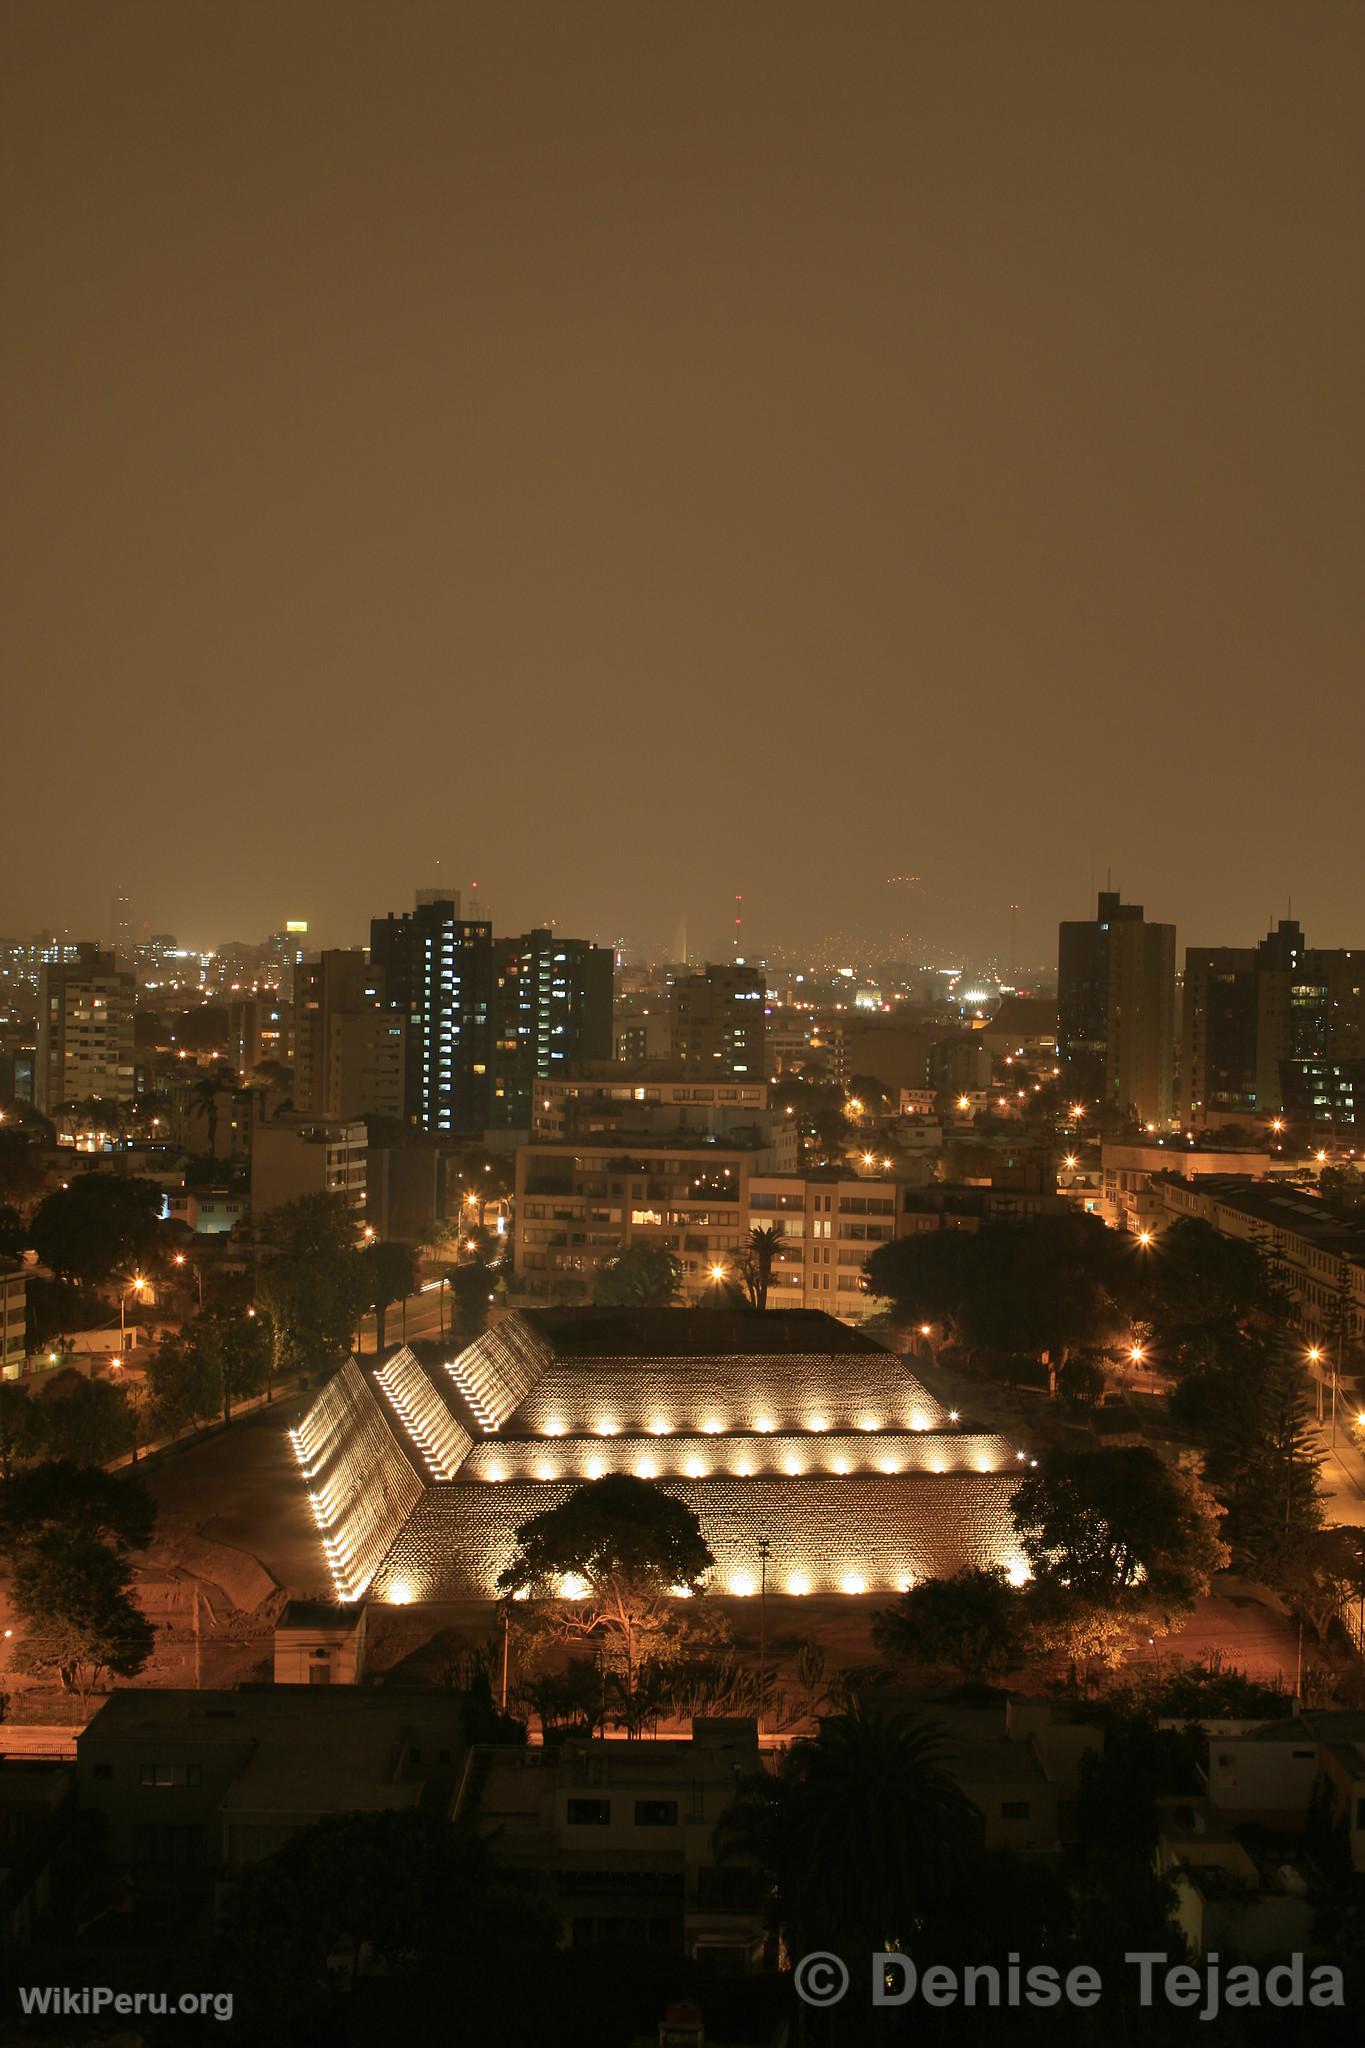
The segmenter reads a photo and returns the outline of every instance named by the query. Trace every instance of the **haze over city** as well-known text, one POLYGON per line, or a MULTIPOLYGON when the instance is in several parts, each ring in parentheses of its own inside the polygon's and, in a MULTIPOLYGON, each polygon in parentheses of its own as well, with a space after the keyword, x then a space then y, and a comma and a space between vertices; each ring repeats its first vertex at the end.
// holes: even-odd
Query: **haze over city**
POLYGON ((1362 490, 1361 12, 1334 4, 957 9, 543 9, 532 33, 507 10, 382 11, 341 5, 12 9, 0 101, 8 314, 0 340, 6 474, 3 538, 8 777, 0 931, 105 934, 115 886, 147 924, 202 946, 306 917, 322 943, 362 941, 366 918, 440 873, 480 882, 507 930, 545 919, 661 956, 686 915, 698 956, 721 946, 740 889, 757 951, 915 938, 927 953, 1003 954, 1016 901, 1020 959, 1048 958, 1057 919, 1085 914, 1104 874, 1193 942, 1255 939, 1290 898, 1318 943, 1350 943, 1359 847, 1362 490), (923 877, 908 917, 888 876, 923 877), (101 834, 92 866, 73 816, 101 834))
POLYGON ((1358 0, 169 0, 0 1, 0 1872, 0 2048, 27 2037, 148 2048, 401 2048, 435 2039, 498 2048, 1184 2048, 1361 2048, 1365 1992, 1365 639, 1365 9, 1358 0))

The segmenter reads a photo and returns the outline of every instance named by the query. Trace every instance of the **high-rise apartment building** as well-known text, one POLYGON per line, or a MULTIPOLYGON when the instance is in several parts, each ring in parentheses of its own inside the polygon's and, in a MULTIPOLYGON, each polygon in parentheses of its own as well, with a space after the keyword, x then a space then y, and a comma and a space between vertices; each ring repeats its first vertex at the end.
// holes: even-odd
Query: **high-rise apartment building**
POLYGON ((1172 1121, 1174 1101, 1175 926, 1146 922, 1142 906, 1122 903, 1117 892, 1101 891, 1095 919, 1062 922, 1059 937, 1058 997, 1059 1007, 1058 1049, 1064 1083, 1078 1103, 1102 1102, 1161 1130, 1172 1121))
POLYGON ((578 939, 562 939, 548 929, 539 928, 520 936, 494 941, 495 986, 493 1122, 500 1127, 530 1130, 536 1082, 581 1073, 585 1063, 612 1059, 614 960, 612 951, 578 939))
POLYGON ((372 966, 364 949, 332 949, 304 962, 296 969, 296 1037, 294 1101, 301 1114, 335 1118, 382 1116, 400 1118, 404 1115, 407 1020, 387 1006, 383 972, 372 966))
POLYGON ((491 1122, 493 1059, 493 942, 489 922, 462 918, 456 899, 420 900, 414 910, 371 921, 371 966, 382 974, 387 1005, 406 1019, 404 1113, 409 1121, 432 1134, 471 1135, 483 1131, 491 1122))
POLYGON ((294 1063, 293 1007, 268 994, 254 996, 233 998, 229 1003, 228 1062, 241 1078, 249 1079, 256 1068, 266 1061, 287 1069, 294 1063))
POLYGON ((1181 1076, 1181 1115, 1192 1127, 1234 1123, 1280 1114, 1305 1123, 1354 1128, 1365 1116, 1365 949, 1309 949, 1298 921, 1284 918, 1255 948, 1187 948, 1185 965, 1181 1076))
POLYGON ((118 970, 114 953, 90 944, 75 947, 76 958, 43 963, 39 979, 37 1063, 35 1077, 36 1106, 49 1116, 63 1103, 95 1097, 105 1101, 131 1100, 135 1094, 134 1038, 135 976, 118 970))
POLYGON ((751 1080, 767 1079, 766 1014, 766 977, 761 969, 737 962, 706 965, 704 971, 675 979, 670 992, 671 1059, 687 1073, 713 1078, 723 1076, 751 1080))

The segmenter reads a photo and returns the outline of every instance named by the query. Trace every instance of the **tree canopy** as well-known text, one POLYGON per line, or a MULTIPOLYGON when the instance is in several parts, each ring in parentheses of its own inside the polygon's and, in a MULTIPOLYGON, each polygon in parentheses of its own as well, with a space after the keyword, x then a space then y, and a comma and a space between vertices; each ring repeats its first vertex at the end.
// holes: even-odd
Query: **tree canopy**
POLYGON ((522 1592, 557 1601, 564 1633, 585 1637, 599 1636, 614 1640, 622 1652, 627 1691, 633 1691, 640 1666, 666 1619, 673 1597, 699 1592, 715 1559, 702 1538, 696 1513, 659 1485, 624 1473, 577 1485, 567 1499, 518 1527, 516 1555, 497 1580, 503 1594, 522 1592))
POLYGON ((968 1863, 978 1840, 979 1816, 943 1766, 942 1729, 904 1714, 883 1716, 856 1703, 849 1712, 823 1720, 817 1737, 793 1742, 774 1774, 763 1770, 740 1783, 735 1802, 714 1831, 716 1854, 721 1861, 742 1857, 766 1873, 787 1947, 797 1956, 818 1949, 865 1959, 872 1951, 910 1943, 925 1908, 968 1863))
POLYGON ((939 1322, 957 1344, 1002 1353, 1046 1354, 1059 1366, 1071 1350, 1100 1348, 1131 1329, 1134 1274, 1132 1252, 1122 1237, 1094 1217, 1075 1214, 989 1224, 978 1231, 929 1231, 876 1247, 866 1266, 870 1290, 891 1300, 893 1313, 900 1322, 939 1322))
POLYGON ((1212 1502, 1186 1474, 1171 1467, 1145 1445, 1084 1450, 1056 1449, 1046 1452, 1038 1469, 1027 1474, 1015 1492, 1012 1510, 1022 1547, 1037 1577, 1052 1580, 1072 1597, 1103 1604, 1142 1587, 1145 1601, 1182 1610, 1207 1591, 1211 1575, 1227 1563, 1227 1550, 1218 1537, 1212 1502))
POLYGON ((872 1641, 886 1656, 914 1663, 951 1666, 973 1679, 993 1680, 1018 1667, 1026 1656, 1027 1632, 1024 1600, 1001 1568, 967 1568, 947 1579, 925 1579, 901 1596, 895 1606, 877 1612, 872 1623, 872 1641))
POLYGON ((61 1279, 88 1284, 103 1284, 116 1274, 129 1273, 152 1260, 157 1248, 163 1197, 161 1188, 152 1181, 103 1173, 88 1173, 44 1198, 34 1213, 30 1231, 33 1246, 43 1263, 61 1279))
POLYGON ((595 1302, 602 1305, 627 1306, 663 1306, 675 1301, 681 1284, 682 1268, 679 1258, 664 1246, 639 1241, 629 1245, 598 1274, 594 1294, 595 1302))

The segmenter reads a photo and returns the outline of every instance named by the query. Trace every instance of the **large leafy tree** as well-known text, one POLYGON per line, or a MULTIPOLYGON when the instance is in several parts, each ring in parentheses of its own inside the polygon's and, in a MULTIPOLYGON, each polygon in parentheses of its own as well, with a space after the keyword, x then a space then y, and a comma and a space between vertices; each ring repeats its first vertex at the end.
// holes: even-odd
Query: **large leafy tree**
POLYGON ((15 1653, 16 1668, 33 1674, 55 1670, 64 1690, 77 1693, 83 1706, 106 1672, 125 1678, 136 1676, 146 1665, 154 1646, 154 1629, 132 1598, 130 1574, 124 1554, 92 1535, 52 1528, 25 1542, 12 1557, 11 1598, 25 1631, 15 1653))
POLYGON ((433 2013, 444 2011, 457 1984, 461 2038, 534 2048, 551 2039, 582 2040, 565 2016, 553 1917, 528 1891, 503 1875, 485 1842, 435 1811, 415 1807, 330 1817, 294 1835, 282 1848, 239 1874, 220 1950, 220 1962, 239 1988, 240 2018, 260 2048, 295 2048, 300 2043, 429 2038, 433 2013))
POLYGON ((676 1301, 682 1277, 681 1261, 667 1247, 640 1241, 628 1246, 599 1273, 594 1292, 594 1301, 601 1305, 630 1306, 664 1306, 676 1301))
POLYGON ((0 1203, 0 1257, 19 1259, 29 1246, 29 1232, 20 1209, 9 1203, 0 1203))
POLYGON ((23 1387, 13 1382, 0 1382, 0 1478, 7 1482, 13 1477, 14 1467, 40 1455, 46 1439, 43 1405, 31 1398, 23 1387))
POLYGON ((1051 1580, 1074 1598, 1100 1603, 1132 1593, 1140 1586, 1146 1603, 1182 1611, 1207 1590, 1211 1575, 1227 1563, 1227 1549, 1218 1536, 1213 1504, 1196 1482, 1143 1445, 1077 1451, 1055 1448, 1020 1483, 1011 1506, 1021 1545, 1037 1577, 1051 1580))
POLYGON ((634 1692, 642 1665, 667 1626, 675 1597, 699 1592, 715 1559, 701 1536, 698 1518, 692 1510, 658 1484, 620 1473, 577 1486, 565 1500, 517 1528, 515 1556, 497 1580, 503 1594, 525 1593, 554 1603, 552 1613, 559 1631, 567 1637, 601 1638, 620 1651, 626 1691, 634 1692))
POLYGON ((224 1424, 231 1422, 233 1405, 264 1390, 270 1366, 271 1334, 265 1317, 238 1306, 224 1304, 207 1307, 185 1327, 183 1344, 190 1368, 200 1386, 216 1383, 221 1389, 221 1411, 224 1424))
POLYGON ((740 1784, 735 1803, 716 1826, 717 1858, 755 1863, 768 1879, 785 1944, 797 1956, 818 1948, 861 1959, 878 1949, 910 1944, 925 1909, 971 1858, 978 1838, 979 1816, 946 1770, 941 1728, 906 1716, 866 1712, 857 1702, 849 1713, 823 1720, 817 1738, 793 1742, 774 1774, 763 1770, 740 1784))
POLYGON ((361 1255, 368 1304, 376 1315, 376 1348, 382 1352, 385 1347, 386 1311, 391 1304, 404 1300, 414 1289, 416 1274, 415 1261, 410 1247, 398 1241, 378 1239, 361 1255))
POLYGON ((135 1474, 117 1475, 63 1461, 48 1461, 14 1474, 0 1490, 0 1551, 9 1573, 12 1604, 25 1629, 15 1654, 16 1668, 35 1673, 56 1671, 64 1688, 85 1697, 105 1671, 130 1678, 143 1668, 152 1649, 153 1631, 131 1597, 129 1551, 147 1546, 156 1512, 148 1489, 135 1474))
POLYGON ((59 1278, 80 1284, 104 1284, 116 1273, 129 1272, 152 1261, 157 1248, 163 1191, 152 1181, 91 1172, 46 1197, 33 1214, 30 1235, 40 1258, 59 1278))
POLYGON ((169 1338, 151 1353, 146 1368, 148 1391, 155 1424, 173 1437, 186 1428, 197 1428, 223 1412, 224 1384, 221 1356, 218 1346, 169 1338))
POLYGON ((152 1495, 137 1473, 111 1474, 95 1466, 80 1466, 68 1460, 50 1459, 14 1474, 0 1492, 0 1554, 11 1558, 26 1542, 43 1533, 54 1531, 91 1536, 121 1549, 142 1549, 150 1542, 156 1511, 152 1495))
POLYGON ((43 1395, 43 1444, 49 1456, 81 1465, 101 1465, 132 1450, 136 1440, 136 1422, 132 1405, 122 1387, 109 1380, 87 1379, 73 1372, 55 1381, 43 1395))
POLYGON ((969 1349, 1005 1353, 1048 1354, 1054 1366, 1061 1365, 1072 1350, 1103 1347, 1131 1329, 1134 1274, 1131 1253, 1120 1236, 1086 1215, 1045 1216, 1025 1223, 993 1223, 978 1232, 943 1231, 919 1234, 876 1248, 866 1266, 871 1291, 890 1299, 897 1320, 941 1322, 954 1340, 969 1349))
POLYGON ((1171 1402, 1172 1417, 1190 1428, 1204 1446, 1204 1478, 1226 1509, 1224 1532, 1235 1565, 1274 1580, 1282 1557, 1322 1524, 1321 1451, 1313 1431, 1303 1362, 1281 1326, 1272 1324, 1224 1331, 1183 1348, 1181 1376, 1171 1402))
POLYGON ((1143 1252, 1136 1269, 1135 1310, 1149 1324, 1164 1348, 1194 1333, 1231 1328, 1274 1303, 1274 1288, 1265 1263, 1253 1244, 1223 1235, 1200 1218, 1180 1218, 1171 1223, 1143 1252))
POLYGON ((40 1158, 26 1131, 8 1125, 0 1130, 0 1201, 25 1205, 42 1190, 43 1172, 40 1158))
POLYGON ((926 1579, 901 1596, 895 1606, 879 1611, 872 1620, 872 1639, 886 1656, 911 1663, 951 1666, 973 1679, 992 1680, 1018 1667, 1026 1656, 1027 1620, 1025 1601, 1000 1567, 968 1568, 947 1579, 926 1579))

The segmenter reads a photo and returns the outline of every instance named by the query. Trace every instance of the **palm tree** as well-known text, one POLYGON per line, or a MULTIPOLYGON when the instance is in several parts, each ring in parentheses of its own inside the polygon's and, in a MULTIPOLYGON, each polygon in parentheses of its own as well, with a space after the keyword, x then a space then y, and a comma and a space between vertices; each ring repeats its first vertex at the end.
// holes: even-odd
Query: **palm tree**
POLYGON ((773 1264, 778 1242, 778 1235, 774 1226, 756 1226, 749 1232, 749 1245, 744 1264, 745 1287, 753 1307, 761 1312, 766 1309, 773 1264))
POLYGON ((825 1948, 850 1959, 911 1942, 917 1919, 962 1867, 978 1841, 979 1814, 943 1766, 942 1729, 908 1715, 866 1712, 856 1698, 848 1712, 822 1721, 818 1737, 793 1743, 775 1774, 761 1770, 740 1784, 735 1803, 716 1825, 714 1844, 717 1859, 739 1858, 757 1865, 769 1881, 776 1927, 794 1956, 825 1948))
POLYGON ((192 1108, 194 1114, 205 1116, 207 1124, 208 1151, 211 1156, 216 1154, 216 1136, 219 1113, 218 1099, 221 1093, 237 1089, 238 1078, 233 1068, 225 1063, 219 1063, 199 1077, 191 1086, 192 1108))

